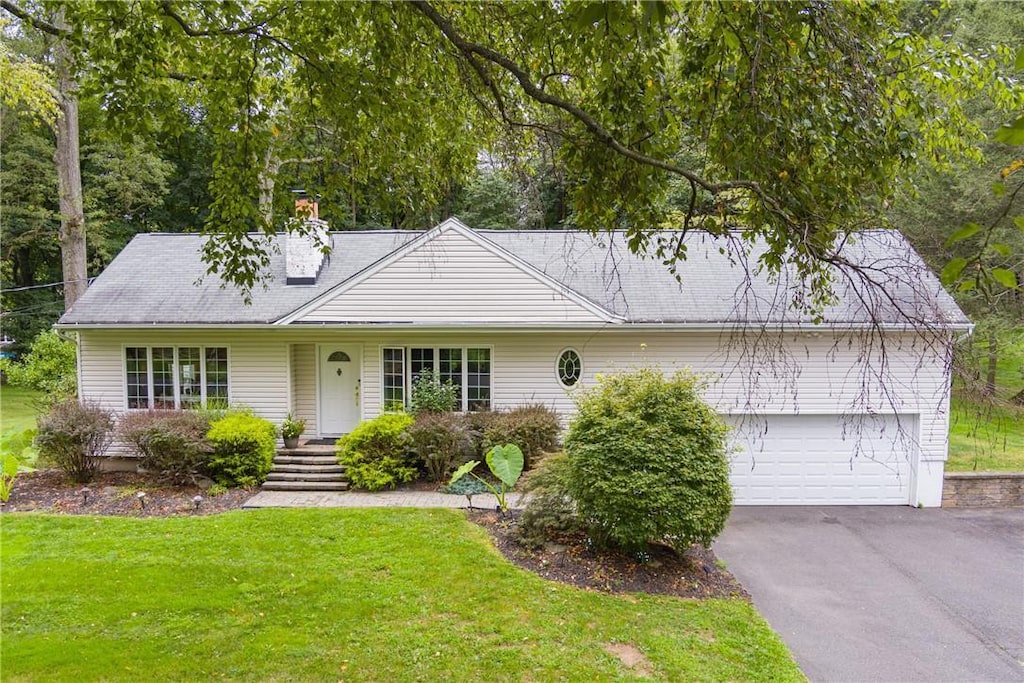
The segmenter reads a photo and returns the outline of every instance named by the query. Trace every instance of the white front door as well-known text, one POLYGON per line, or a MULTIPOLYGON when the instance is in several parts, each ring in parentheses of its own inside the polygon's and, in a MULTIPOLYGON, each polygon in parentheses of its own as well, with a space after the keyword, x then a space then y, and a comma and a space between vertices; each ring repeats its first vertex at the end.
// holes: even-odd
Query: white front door
POLYGON ((349 433, 359 422, 360 412, 360 381, 361 367, 360 348, 355 345, 339 345, 325 344, 320 346, 319 355, 319 395, 320 413, 319 428, 322 435, 334 436, 349 433))

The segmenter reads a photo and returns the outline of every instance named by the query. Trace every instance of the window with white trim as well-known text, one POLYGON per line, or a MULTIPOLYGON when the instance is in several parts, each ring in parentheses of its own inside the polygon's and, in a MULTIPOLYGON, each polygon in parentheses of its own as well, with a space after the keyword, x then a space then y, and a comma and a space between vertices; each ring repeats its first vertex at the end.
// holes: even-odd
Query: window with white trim
POLYGON ((440 382, 450 382, 456 389, 457 408, 462 411, 487 410, 491 409, 492 369, 491 349, 483 347, 386 347, 382 349, 383 387, 382 406, 385 411, 404 410, 407 406, 407 399, 411 394, 412 382, 425 370, 431 369, 440 382))
POLYGON ((130 409, 156 409, 197 408, 205 406, 209 408, 226 408, 229 403, 228 374, 228 351, 226 347, 157 347, 131 346, 125 348, 125 370, 126 406, 130 409))
POLYGON ((558 379, 563 387, 570 388, 576 385, 580 380, 582 373, 582 361, 578 352, 571 347, 562 351, 559 355, 557 361, 557 373, 558 379))

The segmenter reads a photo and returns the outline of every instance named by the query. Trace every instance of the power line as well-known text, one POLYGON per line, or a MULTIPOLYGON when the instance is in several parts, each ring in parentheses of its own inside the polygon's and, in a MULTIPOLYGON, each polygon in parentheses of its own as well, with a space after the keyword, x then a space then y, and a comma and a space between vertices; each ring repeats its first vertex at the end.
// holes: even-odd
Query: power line
POLYGON ((4 289, 0 290, 0 294, 4 294, 43 288, 47 288, 60 286, 77 282, 85 281, 90 285, 96 278, 94 277, 89 277, 62 281, 50 283, 19 287, 4 289))

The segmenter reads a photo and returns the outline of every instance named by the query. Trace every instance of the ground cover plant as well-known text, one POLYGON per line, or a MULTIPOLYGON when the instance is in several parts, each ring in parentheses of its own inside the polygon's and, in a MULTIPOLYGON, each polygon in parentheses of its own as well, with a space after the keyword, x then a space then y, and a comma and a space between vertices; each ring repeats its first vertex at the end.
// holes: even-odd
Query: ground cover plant
POLYGON ((5 514, 2 530, 3 589, 2 652, 5 681, 76 679, 227 680, 607 680, 638 675, 613 653, 623 648, 638 651, 655 680, 802 680, 801 675, 780 641, 745 599, 688 601, 662 596, 605 594, 552 583, 509 565, 490 545, 483 530, 467 522, 462 513, 445 510, 304 510, 237 512, 198 518, 137 519, 5 514))

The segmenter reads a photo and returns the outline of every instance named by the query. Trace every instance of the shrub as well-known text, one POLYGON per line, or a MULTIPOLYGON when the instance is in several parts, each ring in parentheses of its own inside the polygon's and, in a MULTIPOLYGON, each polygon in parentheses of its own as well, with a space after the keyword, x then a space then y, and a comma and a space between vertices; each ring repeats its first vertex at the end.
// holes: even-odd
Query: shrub
POLYGON ((175 483, 195 483, 198 477, 209 472, 211 449, 206 437, 211 425, 205 414, 187 410, 156 410, 128 413, 121 417, 118 427, 119 437, 141 457, 140 464, 143 468, 175 483))
POLYGON ((410 462, 410 439, 406 431, 414 422, 413 416, 403 413, 386 413, 372 420, 361 423, 349 434, 341 438, 337 443, 339 463, 346 467, 346 473, 353 486, 371 491, 394 488, 400 483, 411 481, 416 475, 416 469, 410 462))
POLYGON ((538 404, 518 408, 505 412, 497 412, 483 430, 482 450, 488 450, 494 446, 509 443, 517 444, 522 450, 527 460, 527 468, 533 459, 540 457, 543 453, 555 451, 558 447, 558 438, 561 430, 561 426, 556 412, 543 405, 538 404))
POLYGON ((568 460, 564 453, 547 456, 529 473, 524 477, 522 488, 524 494, 529 494, 529 499, 513 532, 518 542, 529 548, 540 548, 545 542, 582 530, 576 514, 575 507, 569 491, 569 473, 568 460))
POLYGON ((411 447, 425 467, 430 480, 438 482, 444 480, 450 471, 458 462, 470 443, 469 433, 464 420, 461 415, 454 413, 436 413, 424 412, 416 415, 415 420, 406 430, 411 442, 411 447))
POLYGON ((78 482, 84 483, 92 480, 99 468, 100 460, 110 444, 114 423, 112 413, 91 402, 81 402, 73 398, 66 398, 55 403, 38 421, 38 431, 36 442, 41 456, 53 463, 78 482))
POLYGON ((484 445, 485 433, 488 427, 492 424, 499 414, 498 412, 486 411, 472 411, 464 414, 463 419, 469 439, 468 455, 470 459, 478 458, 489 450, 484 445))
POLYGON ((566 442, 569 492, 593 538, 633 552, 644 550, 648 541, 664 541, 680 552, 697 541, 707 545, 722 531, 732 505, 726 442, 728 429, 720 417, 699 397, 704 384, 694 375, 680 372, 668 380, 655 370, 643 369, 634 373, 611 376, 578 397, 578 415, 572 422, 566 442))
POLYGON ((457 405, 457 388, 448 380, 442 382, 432 369, 425 369, 413 380, 411 394, 411 410, 412 414, 429 413, 441 413, 454 411, 457 405))
POLYGON ((34 339, 27 354, 21 362, 4 361, 2 369, 11 385, 34 389, 45 393, 51 398, 56 400, 75 395, 77 390, 76 345, 60 336, 54 329, 41 333, 34 339))
POLYGON ((206 436, 213 450, 208 464, 210 473, 217 482, 226 486, 256 486, 264 481, 271 468, 276 449, 276 429, 272 423, 247 411, 229 411, 224 417, 212 422, 206 436))

